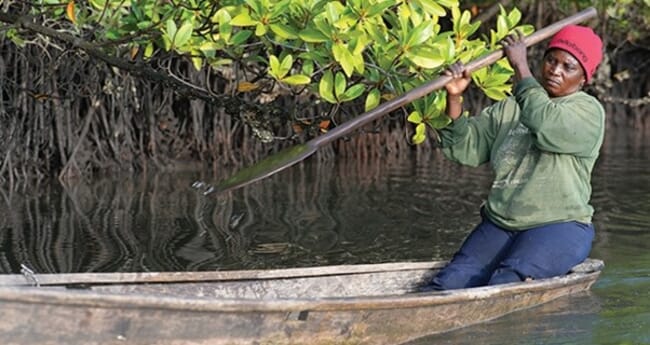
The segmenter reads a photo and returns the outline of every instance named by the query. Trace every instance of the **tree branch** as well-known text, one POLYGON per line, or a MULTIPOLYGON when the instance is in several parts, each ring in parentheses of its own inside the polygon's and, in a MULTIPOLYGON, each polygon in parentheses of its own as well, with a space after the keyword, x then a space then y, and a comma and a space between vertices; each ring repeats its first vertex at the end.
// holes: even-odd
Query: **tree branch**
POLYGON ((224 98, 216 97, 207 90, 198 86, 186 84, 163 73, 157 71, 148 65, 140 62, 133 63, 124 59, 106 54, 91 43, 74 36, 34 23, 31 16, 18 16, 7 13, 0 12, 0 21, 65 42, 95 58, 134 75, 151 81, 162 83, 179 93, 193 98, 197 98, 213 104, 221 105, 228 101, 224 98))

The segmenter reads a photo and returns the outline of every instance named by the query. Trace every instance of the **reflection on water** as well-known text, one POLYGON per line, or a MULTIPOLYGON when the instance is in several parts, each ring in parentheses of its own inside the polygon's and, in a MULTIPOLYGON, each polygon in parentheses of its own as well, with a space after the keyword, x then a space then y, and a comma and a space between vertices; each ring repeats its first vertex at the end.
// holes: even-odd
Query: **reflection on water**
MULTIPOLYGON (((190 186, 194 181, 207 179, 199 173, 108 179, 62 188, 57 183, 21 190, 0 190, 0 273, 18 273, 23 263, 37 272, 80 272, 179 271, 306 266, 326 264, 442 259, 449 257, 478 219, 478 208, 485 196, 491 177, 488 168, 473 169, 460 167, 434 155, 425 157, 397 157, 381 160, 347 160, 318 163, 313 159, 245 188, 224 194, 205 196, 190 186)), ((592 256, 606 260, 606 269, 590 294, 575 296, 487 323, 422 340, 416 343, 583 344, 603 343, 650 344, 650 213, 650 146, 640 139, 633 145, 622 136, 611 136, 594 173, 593 203, 597 211, 595 218, 597 237, 592 256)))
POLYGON ((228 193, 205 196, 190 186, 201 176, 190 174, 105 180, 64 189, 55 184, 28 191, 3 192, 0 224, 2 249, 0 268, 5 273, 18 272, 21 264, 26 264, 37 272, 87 272, 198 270, 281 267, 448 257, 478 217, 477 211, 489 182, 488 169, 463 169, 437 157, 432 160, 419 163, 407 158, 384 161, 317 164, 303 164, 256 184, 228 193))

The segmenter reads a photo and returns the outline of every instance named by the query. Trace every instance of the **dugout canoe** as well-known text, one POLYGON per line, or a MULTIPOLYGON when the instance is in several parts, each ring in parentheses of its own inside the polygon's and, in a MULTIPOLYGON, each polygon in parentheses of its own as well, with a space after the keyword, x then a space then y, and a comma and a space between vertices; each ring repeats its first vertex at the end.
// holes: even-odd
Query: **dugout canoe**
POLYGON ((441 292, 416 292, 445 262, 413 262, 330 266, 269 270, 139 273, 95 273, 23 275, 0 275, 0 344, 10 344, 208 344, 212 345, 229 344, 398 344, 431 334, 447 331, 492 319, 516 311, 542 304, 566 295, 588 290, 598 277, 603 266, 601 260, 589 259, 564 276, 535 281, 441 292))

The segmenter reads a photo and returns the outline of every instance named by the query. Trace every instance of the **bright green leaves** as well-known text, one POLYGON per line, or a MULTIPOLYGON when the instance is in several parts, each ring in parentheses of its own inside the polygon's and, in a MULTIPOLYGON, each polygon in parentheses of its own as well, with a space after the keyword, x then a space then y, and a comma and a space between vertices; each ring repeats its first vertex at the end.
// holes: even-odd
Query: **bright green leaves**
POLYGON ((340 65, 348 77, 352 76, 356 69, 359 73, 363 73, 365 67, 363 58, 361 54, 354 54, 349 49, 348 45, 339 43, 337 43, 332 47, 332 51, 334 58, 340 65))
POLYGON ((298 34, 300 39, 308 43, 321 43, 326 42, 328 41, 328 37, 321 31, 317 29, 311 27, 307 27, 298 34))
POLYGON ((200 56, 200 47, 195 47, 191 41, 194 29, 193 20, 184 21, 179 28, 174 20, 170 19, 166 21, 163 38, 164 45, 167 50, 175 50, 181 53, 189 53, 192 63, 197 70, 201 69, 203 64, 203 60, 200 56))
POLYGON ((518 26, 521 17, 521 13, 516 7, 508 13, 501 5, 499 15, 497 18, 497 31, 490 30, 490 46, 495 47, 497 43, 504 38, 514 30, 518 30, 525 35, 530 35, 534 31, 534 27, 530 25, 526 25, 518 26))
POLYGON ((293 59, 292 55, 288 55, 283 58, 281 63, 276 56, 270 54, 269 61, 269 68, 268 73, 275 79, 286 84, 293 85, 302 85, 309 84, 311 81, 310 77, 305 75, 300 74, 292 75, 287 76, 291 69, 293 65, 293 59))
POLYGON ((406 38, 405 47, 412 47, 420 45, 430 39, 434 35, 433 26, 433 22, 429 21, 424 21, 418 25, 411 31, 407 34, 406 38))
POLYGON ((405 45, 403 47, 404 55, 417 66, 428 69, 433 69, 442 65, 447 58, 442 50, 438 47, 429 44, 425 44, 425 42, 430 41, 434 34, 433 23, 430 21, 424 21, 407 34, 405 45))
MULTIPOLYGON (((427 0, 414 0, 414 2, 424 9, 426 13, 437 16, 442 17, 446 15, 446 10, 439 4, 437 4, 441 1, 427 0)), ((448 3, 447 7, 458 6, 457 1, 450 6, 448 3)))
POLYGON ((291 55, 287 55, 280 63, 278 59, 275 55, 270 55, 269 60, 269 74, 275 78, 275 79, 280 80, 288 73, 292 66, 293 62, 293 58, 291 55))
POLYGON ((381 97, 381 93, 379 89, 375 88, 373 88, 368 94, 366 98, 365 104, 364 108, 366 112, 377 107, 380 103, 381 97))
POLYGON ((415 133, 412 137, 413 144, 420 144, 425 141, 426 137, 426 124, 422 120, 421 115, 416 110, 410 114, 408 118, 409 122, 417 123, 415 129, 415 133))
MULTIPOLYGON (((130 51, 132 57, 148 59, 169 50, 191 62, 196 69, 209 68, 229 84, 224 89, 263 94, 271 92, 311 95, 330 105, 332 111, 351 102, 370 110, 380 105, 382 99, 389 99, 438 77, 447 65, 459 60, 465 63, 497 47, 497 42, 515 28, 528 35, 533 27, 519 25, 521 14, 516 8, 508 12, 502 8, 495 28, 487 41, 485 37, 475 37, 480 24, 473 19, 470 11, 459 9, 459 0, 356 0, 342 1, 320 0, 231 0, 218 2, 205 0, 167 1, 145 0, 91 0, 87 2, 64 0, 69 6, 49 6, 49 11, 64 20, 76 23, 75 27, 84 35, 94 35, 110 51, 130 51), (441 16, 450 24, 448 31, 442 31, 441 16), (264 87, 279 84, 280 88, 264 87)), ((408 118, 416 127, 415 143, 425 140, 427 127, 442 128, 450 121, 444 114, 444 97, 436 93, 407 106, 408 118)), ((508 95, 511 86, 506 82, 512 72, 505 62, 474 73, 474 81, 490 98, 500 99, 508 95)), ((45 0, 59 5, 61 0, 45 0)))
POLYGON ((182 47, 186 45, 190 39, 193 31, 193 26, 191 22, 186 22, 179 28, 174 20, 170 19, 166 23, 163 39, 165 40, 168 49, 174 49, 178 47, 182 47))
POLYGON ((365 86, 362 84, 356 84, 348 87, 346 78, 344 74, 340 72, 333 74, 331 70, 326 70, 319 83, 319 93, 321 97, 328 102, 334 104, 339 104, 339 103, 352 101, 362 95, 365 90, 365 86))
POLYGON ((447 126, 452 120, 444 113, 446 106, 446 92, 442 91, 437 91, 413 103, 415 110, 411 112, 407 118, 407 121, 416 125, 414 134, 412 137, 413 144, 419 144, 425 141, 426 137, 426 126, 437 129, 447 126))
POLYGON ((409 52, 405 53, 406 57, 417 66, 428 69, 433 69, 441 66, 445 62, 446 58, 440 50, 430 47, 425 46, 421 47, 411 48, 409 52))
POLYGON ((328 102, 334 104, 338 103, 335 97, 333 92, 334 88, 334 78, 333 74, 331 70, 327 70, 323 75, 319 83, 319 93, 320 97, 324 99, 328 102))
POLYGON ((245 0, 247 7, 233 9, 234 12, 241 10, 232 20, 231 25, 241 27, 255 26, 255 36, 263 36, 267 34, 269 30, 284 39, 292 39, 296 38, 298 34, 296 30, 290 26, 282 22, 285 12, 287 13, 291 0, 284 0, 277 2, 273 2, 266 0, 245 0))
POLYGON ((278 37, 289 40, 290 39, 294 39, 298 37, 298 33, 296 30, 289 26, 281 23, 277 23, 275 24, 270 24, 269 26, 270 28, 278 37))
POLYGON ((493 65, 488 67, 485 67, 472 73, 472 78, 475 84, 490 98, 497 101, 506 98, 511 91, 512 87, 512 84, 507 83, 513 73, 505 57, 493 65))
POLYGON ((463 11, 462 14, 458 7, 454 7, 452 10, 453 31, 455 35, 456 39, 456 45, 460 46, 462 43, 462 41, 468 38, 477 31, 481 23, 478 21, 471 24, 471 13, 467 10, 463 11))
POLYGON ((258 21, 253 19, 248 11, 244 11, 233 18, 230 24, 234 26, 243 26, 241 27, 250 26, 255 26, 260 22, 258 21))

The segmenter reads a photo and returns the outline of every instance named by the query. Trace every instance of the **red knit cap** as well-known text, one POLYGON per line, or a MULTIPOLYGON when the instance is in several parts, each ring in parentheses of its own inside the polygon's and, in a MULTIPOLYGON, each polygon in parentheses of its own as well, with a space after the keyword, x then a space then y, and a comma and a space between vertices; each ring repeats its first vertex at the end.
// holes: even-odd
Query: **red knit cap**
POLYGON ((594 72, 602 59, 602 51, 603 45, 600 38, 591 28, 577 25, 569 25, 560 30, 550 41, 547 49, 556 48, 562 49, 572 54, 579 62, 585 72, 586 83, 590 81, 594 72))

